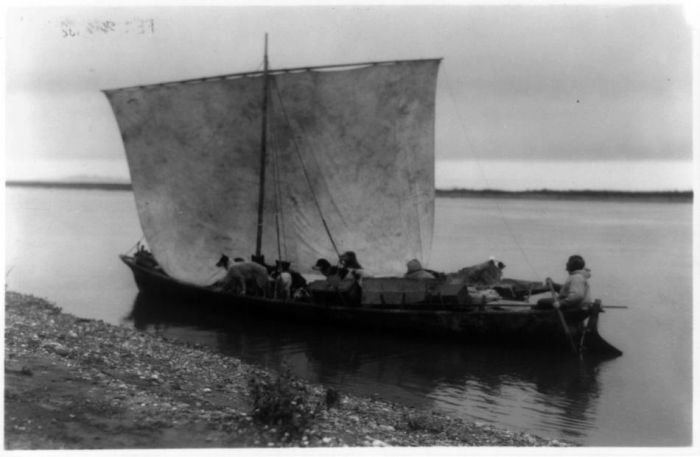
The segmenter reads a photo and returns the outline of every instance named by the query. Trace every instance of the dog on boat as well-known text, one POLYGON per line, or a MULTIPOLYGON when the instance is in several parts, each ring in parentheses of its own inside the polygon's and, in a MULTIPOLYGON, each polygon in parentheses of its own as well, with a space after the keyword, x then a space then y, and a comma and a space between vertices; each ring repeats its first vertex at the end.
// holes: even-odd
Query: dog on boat
POLYGON ((277 271, 275 281, 275 298, 285 299, 289 299, 291 296, 293 282, 292 278, 292 274, 290 270, 290 262, 277 260, 277 271))
POLYGON ((222 290, 236 293, 242 295, 252 295, 265 296, 269 287, 270 277, 265 267, 255 262, 247 262, 241 260, 231 263, 227 255, 223 254, 215 266, 226 269, 226 276, 221 280, 216 283, 222 290))
POLYGON ((475 265, 461 269, 455 273, 451 273, 447 275, 449 281, 453 283, 458 282, 473 285, 490 285, 497 284, 502 279, 502 270, 507 266, 494 258, 490 258, 488 261, 475 265))
POLYGON ((343 279, 347 276, 348 272, 347 268, 340 268, 336 266, 331 265, 329 261, 325 257, 317 260, 316 264, 312 268, 313 270, 318 272, 325 276, 326 280, 337 282, 343 279))

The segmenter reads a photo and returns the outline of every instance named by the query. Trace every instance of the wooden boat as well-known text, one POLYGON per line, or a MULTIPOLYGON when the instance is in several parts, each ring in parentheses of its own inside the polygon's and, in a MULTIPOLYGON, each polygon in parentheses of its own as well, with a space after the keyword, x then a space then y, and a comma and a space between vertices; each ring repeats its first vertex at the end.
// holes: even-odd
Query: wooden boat
MULTIPOLYGON (((513 300, 499 300, 482 303, 463 302, 454 296, 433 297, 424 301, 400 304, 372 303, 344 303, 341 297, 334 299, 309 297, 303 300, 282 300, 268 297, 235 295, 209 287, 200 286, 174 279, 152 264, 140 263, 137 256, 121 255, 121 259, 132 271, 139 290, 143 293, 156 299, 192 300, 205 312, 227 314, 244 313, 279 320, 347 326, 364 330, 394 331, 398 334, 434 337, 446 340, 485 344, 528 346, 554 351, 569 351, 570 339, 563 330, 553 309, 535 309, 523 301, 513 300)), ((602 310, 599 302, 591 306, 564 311, 567 327, 577 353, 593 355, 606 358, 619 356, 623 353, 603 339, 597 331, 598 315, 602 310)))
POLYGON ((298 319, 427 334, 476 342, 522 344, 616 356, 622 354, 599 337, 596 326, 600 306, 564 311, 565 326, 553 310, 535 310, 514 293, 515 300, 484 302, 471 298, 466 285, 435 281, 411 281, 401 278, 410 259, 429 265, 434 219, 434 128, 435 90, 440 59, 382 62, 277 70, 268 69, 267 42, 262 71, 105 91, 117 119, 126 150, 138 214, 150 252, 143 251, 120 257, 133 272, 139 290, 149 294, 190 297, 224 312, 246 311, 275 319, 298 319), (341 249, 354 251, 370 273, 352 298, 329 286, 293 300, 229 293, 210 286, 226 273, 216 265, 221 256, 240 257, 256 246, 252 259, 262 262, 266 253, 290 263, 298 272, 307 273, 318 259, 338 258, 341 249))

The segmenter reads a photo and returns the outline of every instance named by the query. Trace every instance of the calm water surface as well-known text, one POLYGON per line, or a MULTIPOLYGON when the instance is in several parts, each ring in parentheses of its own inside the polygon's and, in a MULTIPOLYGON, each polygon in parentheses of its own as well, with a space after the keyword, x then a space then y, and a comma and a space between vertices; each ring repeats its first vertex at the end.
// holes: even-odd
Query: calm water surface
POLYGON ((437 200, 432 268, 450 271, 496 256, 507 264, 507 277, 564 280, 564 265, 569 253, 581 253, 593 271, 592 285, 595 296, 610 304, 629 306, 628 310, 610 310, 601 317, 600 333, 625 353, 621 358, 600 362, 536 353, 526 350, 471 347, 420 340, 412 340, 250 320, 214 318, 197 314, 195 306, 143 302, 128 270, 116 256, 129 250, 141 236, 132 195, 125 192, 7 188, 6 276, 9 289, 48 298, 70 313, 208 345, 218 351, 273 368, 289 366, 297 375, 356 394, 375 395, 423 409, 437 409, 460 417, 593 446, 688 446, 692 437, 692 205, 676 203, 583 202, 465 198, 437 200))

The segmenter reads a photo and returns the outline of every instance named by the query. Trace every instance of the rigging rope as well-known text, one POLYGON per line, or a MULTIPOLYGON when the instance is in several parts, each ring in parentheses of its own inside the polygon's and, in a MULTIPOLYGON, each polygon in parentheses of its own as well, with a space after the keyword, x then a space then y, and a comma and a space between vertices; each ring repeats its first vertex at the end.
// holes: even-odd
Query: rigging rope
MULTIPOLYGON (((294 150, 301 164, 302 170, 312 196, 313 201, 317 209, 326 233, 338 258, 340 253, 330 231, 319 202, 314 191, 309 174, 301 154, 299 146, 293 134, 291 138, 294 150)), ((278 89, 273 79, 273 84, 272 84, 274 93, 276 93, 280 103, 281 110, 287 124, 291 130, 292 125, 287 114, 285 107, 278 89)))
MULTIPOLYGON (((535 276, 538 278, 539 274, 530 261, 525 251, 519 242, 514 232, 508 223, 504 213, 500 205, 496 203, 496 207, 502 222, 506 228, 508 233, 513 240, 520 251, 526 263, 535 276)), ((449 76, 445 76, 445 79, 450 97, 457 115, 458 121, 466 140, 469 144, 470 150, 474 150, 474 147, 470 140, 463 122, 463 116, 455 100, 454 94, 449 80, 449 76)), ((489 182, 479 160, 475 156, 475 161, 477 165, 477 169, 481 178, 486 184, 487 188, 491 188, 489 182)), ((447 70, 443 74, 448 75, 447 70)))

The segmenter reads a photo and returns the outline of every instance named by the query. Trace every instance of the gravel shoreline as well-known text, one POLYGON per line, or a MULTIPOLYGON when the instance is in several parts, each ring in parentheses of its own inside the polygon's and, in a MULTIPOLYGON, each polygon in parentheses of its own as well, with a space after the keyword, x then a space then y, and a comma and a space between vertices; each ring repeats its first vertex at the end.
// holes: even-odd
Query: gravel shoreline
POLYGON ((313 418, 300 434, 282 434, 278 427, 262 423, 254 413, 251 379, 271 385, 279 378, 278 374, 213 352, 206 348, 140 332, 134 329, 76 317, 63 312, 42 298, 5 291, 5 449, 235 448, 244 447, 491 446, 572 446, 559 440, 550 440, 526 433, 516 433, 371 398, 363 398, 327 390, 321 386, 294 380, 304 391, 305 405, 317 405, 313 418))

